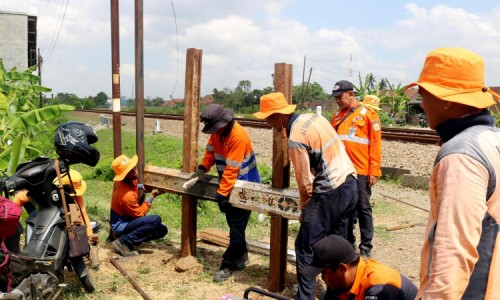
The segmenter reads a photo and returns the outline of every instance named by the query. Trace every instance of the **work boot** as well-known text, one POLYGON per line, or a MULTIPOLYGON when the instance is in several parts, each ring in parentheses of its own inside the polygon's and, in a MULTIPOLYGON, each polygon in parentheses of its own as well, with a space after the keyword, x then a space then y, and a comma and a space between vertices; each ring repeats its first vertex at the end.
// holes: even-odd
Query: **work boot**
POLYGON ((131 256, 135 256, 139 255, 139 252, 137 251, 131 251, 129 247, 121 242, 119 239, 117 239, 112 242, 112 243, 115 248, 122 256, 126 257, 131 256))
POLYGON ((214 281, 217 282, 221 282, 225 281, 232 275, 233 271, 231 268, 225 267, 227 268, 222 268, 218 271, 215 274, 213 278, 214 281))
POLYGON ((360 248, 360 256, 364 258, 365 259, 370 258, 371 256, 371 249, 365 246, 361 245, 360 248))

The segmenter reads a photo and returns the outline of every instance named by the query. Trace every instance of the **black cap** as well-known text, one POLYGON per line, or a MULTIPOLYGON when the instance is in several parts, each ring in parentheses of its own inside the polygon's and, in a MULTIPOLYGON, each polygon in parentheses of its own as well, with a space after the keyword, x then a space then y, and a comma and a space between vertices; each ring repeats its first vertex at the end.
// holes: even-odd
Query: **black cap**
POLYGON ((340 236, 336 235, 329 235, 320 240, 312 246, 314 255, 311 265, 307 266, 302 270, 302 274, 307 277, 314 278, 327 267, 333 266, 337 266, 342 263, 346 263, 354 259, 357 255, 352 246, 349 242, 340 236))
POLYGON ((344 80, 343 80, 336 82, 333 88, 332 95, 334 97, 335 97, 347 91, 353 91, 353 85, 351 82, 344 80))
POLYGON ((204 127, 202 130, 203 133, 210 134, 215 133, 219 129, 227 125, 233 118, 233 111, 226 109, 224 109, 221 105, 217 104, 210 104, 202 113, 200 117, 202 122, 206 125, 204 127))

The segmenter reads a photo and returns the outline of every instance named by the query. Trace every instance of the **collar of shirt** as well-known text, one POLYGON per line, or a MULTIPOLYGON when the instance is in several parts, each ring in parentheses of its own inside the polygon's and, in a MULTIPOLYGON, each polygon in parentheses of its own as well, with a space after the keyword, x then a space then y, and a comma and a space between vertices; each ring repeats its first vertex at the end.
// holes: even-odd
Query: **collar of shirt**
POLYGON ((287 127, 286 125, 287 137, 289 138, 291 130, 291 129, 293 122, 300 116, 296 113, 293 113, 288 122, 287 127))
POLYGON ((441 139, 443 143, 447 142, 457 134, 470 127, 478 125, 494 126, 494 121, 489 111, 485 109, 479 113, 471 115, 458 119, 453 119, 445 121, 440 124, 436 127, 436 130, 441 139))

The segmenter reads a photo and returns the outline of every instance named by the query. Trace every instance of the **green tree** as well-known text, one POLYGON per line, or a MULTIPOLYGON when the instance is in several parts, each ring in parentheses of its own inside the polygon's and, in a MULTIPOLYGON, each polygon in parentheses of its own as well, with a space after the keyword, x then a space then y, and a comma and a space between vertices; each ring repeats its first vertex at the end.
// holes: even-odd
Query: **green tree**
POLYGON ((33 74, 36 68, 36 65, 20 73, 16 68, 6 71, 0 58, 0 169, 5 170, 8 175, 13 174, 19 163, 23 161, 27 150, 38 152, 40 151, 30 146, 31 139, 39 133, 47 130, 46 121, 50 120, 58 116, 65 111, 72 111, 74 107, 66 105, 60 105, 46 106, 43 108, 38 108, 39 96, 40 92, 50 92, 50 89, 38 85, 39 77, 33 74))
POLYGON ((95 107, 107 107, 108 105, 107 101, 109 98, 107 94, 103 92, 100 92, 96 95, 95 100, 95 107))

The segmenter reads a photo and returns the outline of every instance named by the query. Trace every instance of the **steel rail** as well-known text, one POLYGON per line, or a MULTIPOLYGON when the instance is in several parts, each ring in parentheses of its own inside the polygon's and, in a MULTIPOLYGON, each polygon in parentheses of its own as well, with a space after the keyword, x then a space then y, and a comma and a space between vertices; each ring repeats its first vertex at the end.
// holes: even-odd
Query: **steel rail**
MULTIPOLYGON (((434 145, 438 145, 439 141, 439 137, 434 130, 426 129, 403 128, 391 127, 382 127, 382 140, 425 144, 434 145)), ((271 128, 265 121, 256 119, 244 118, 235 118, 242 126, 260 128, 271 128)), ((165 114, 145 113, 143 117, 147 118, 169 120, 183 120, 183 115, 175 114, 165 114)), ((99 110, 77 109, 74 111, 102 114, 112 114, 111 110, 99 110)), ((131 112, 121 111, 121 115, 135 117, 135 112, 131 112)))

